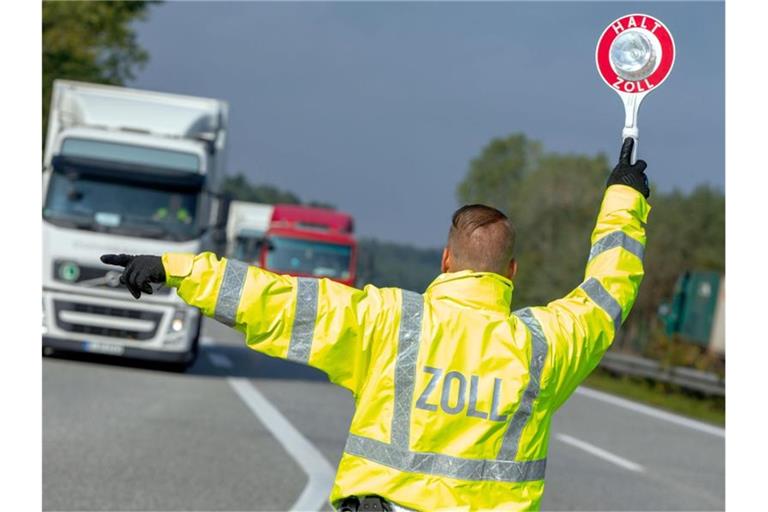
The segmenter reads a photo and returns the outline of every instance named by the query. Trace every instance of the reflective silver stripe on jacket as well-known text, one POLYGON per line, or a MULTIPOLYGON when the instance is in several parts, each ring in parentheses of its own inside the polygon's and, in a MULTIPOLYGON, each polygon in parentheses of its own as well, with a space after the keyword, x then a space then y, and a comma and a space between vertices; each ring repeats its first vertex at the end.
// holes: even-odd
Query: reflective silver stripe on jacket
POLYGON ((398 348, 395 366, 395 378, 394 407, 391 431, 391 440, 393 445, 403 450, 407 450, 409 446, 411 407, 413 400, 416 372, 416 362, 418 354, 423 312, 423 296, 414 292, 402 290, 401 316, 398 339, 398 348))
MULTIPOLYGON (((416 365, 423 319, 424 298, 420 294, 403 290, 401 318, 398 339, 398 352, 395 365, 395 392, 393 417, 391 427, 391 442, 387 443, 350 433, 345 448, 345 452, 400 471, 453 478, 470 481, 492 481, 521 482, 543 480, 546 466, 546 459, 529 461, 470 459, 429 452, 418 452, 410 450, 410 427, 411 413, 417 369, 416 365)), ((531 371, 536 372, 535 385, 537 395, 539 377, 546 353, 546 345, 542 348, 541 344, 534 341, 532 362, 538 369, 531 371)))
POLYGON ((403 450, 392 445, 350 433, 345 448, 346 453, 367 459, 400 471, 441 476, 470 481, 490 481, 521 482, 543 480, 545 475, 546 459, 523 462, 461 458, 437 453, 403 450))
POLYGON ((227 260, 224 275, 220 287, 215 308, 214 317, 217 320, 231 327, 236 324, 236 319, 237 311, 244 286, 248 268, 248 264, 235 260, 227 260))
POLYGON ((531 415, 534 400, 538 397, 540 389, 540 380, 548 349, 548 345, 540 324, 529 307, 514 313, 527 327, 531 334, 532 347, 529 368, 529 380, 518 408, 515 412, 505 433, 497 459, 509 461, 515 460, 518 452, 521 434, 531 415))
POLYGON ((614 324, 614 333, 618 332, 621 325, 622 317, 622 308, 618 302, 603 286, 596 278, 592 277, 579 286, 584 290, 591 300, 595 302, 599 307, 606 311, 611 318, 614 324))
POLYGON ((299 277, 297 281, 297 292, 295 316, 286 358, 299 363, 307 364, 309 360, 316 321, 318 298, 318 279, 299 277))
POLYGON ((642 260, 644 255, 645 248, 640 242, 621 231, 614 231, 603 237, 592 245, 589 256, 590 261, 601 253, 616 247, 621 247, 626 250, 635 255, 642 260))

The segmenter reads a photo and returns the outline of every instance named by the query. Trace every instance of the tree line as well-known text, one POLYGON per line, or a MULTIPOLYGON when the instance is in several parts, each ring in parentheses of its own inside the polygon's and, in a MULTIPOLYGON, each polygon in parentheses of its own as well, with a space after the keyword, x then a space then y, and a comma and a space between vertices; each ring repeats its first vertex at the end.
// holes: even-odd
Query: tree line
POLYGON ((92 2, 80 1, 60 2, 54 1, 42 2, 42 68, 43 82, 42 95, 43 137, 45 132, 52 91, 52 84, 55 79, 67 79, 114 85, 121 85, 134 77, 136 72, 147 62, 149 55, 139 44, 132 23, 147 18, 149 5, 159 2, 130 1, 92 2))

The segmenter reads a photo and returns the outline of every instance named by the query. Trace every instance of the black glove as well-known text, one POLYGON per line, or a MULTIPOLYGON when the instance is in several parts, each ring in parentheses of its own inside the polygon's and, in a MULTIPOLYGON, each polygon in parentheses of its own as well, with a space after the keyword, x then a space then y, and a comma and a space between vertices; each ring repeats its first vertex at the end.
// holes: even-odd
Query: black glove
POLYGON ((120 282, 126 286, 135 299, 139 299, 142 292, 149 294, 154 293, 150 283, 164 283, 166 279, 165 271, 161 257, 149 255, 142 255, 134 256, 123 254, 105 254, 100 257, 101 261, 106 264, 126 267, 120 278, 120 282))
POLYGON ((634 143, 634 139, 630 137, 625 139, 622 146, 620 157, 618 163, 611 173, 607 182, 607 186, 618 184, 625 185, 633 188, 642 194, 645 198, 649 198, 650 192, 647 177, 645 173, 647 163, 642 160, 638 160, 633 164, 630 163, 634 143))

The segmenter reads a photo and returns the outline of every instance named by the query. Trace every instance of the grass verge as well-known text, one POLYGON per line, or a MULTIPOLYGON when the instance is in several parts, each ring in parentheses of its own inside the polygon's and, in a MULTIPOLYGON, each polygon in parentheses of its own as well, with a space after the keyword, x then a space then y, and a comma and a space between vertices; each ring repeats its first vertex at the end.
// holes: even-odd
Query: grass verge
POLYGON ((582 383, 586 386, 630 399, 689 417, 721 426, 725 426, 725 399, 721 397, 708 397, 697 395, 659 383, 652 382, 644 379, 639 379, 626 376, 615 376, 599 367, 582 383))

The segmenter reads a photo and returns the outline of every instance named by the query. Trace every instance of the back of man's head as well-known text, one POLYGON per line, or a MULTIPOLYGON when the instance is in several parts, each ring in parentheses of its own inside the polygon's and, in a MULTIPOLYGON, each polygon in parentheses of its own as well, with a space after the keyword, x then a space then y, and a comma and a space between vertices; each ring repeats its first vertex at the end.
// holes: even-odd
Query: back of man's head
POLYGON ((480 272, 493 272, 510 278, 514 275, 515 269, 513 254, 515 239, 515 231, 506 215, 494 208, 479 204, 472 204, 461 207, 454 213, 443 260, 443 272, 452 272, 470 270, 480 272))

